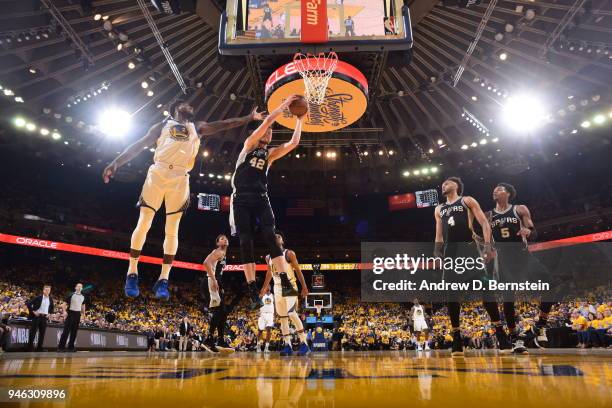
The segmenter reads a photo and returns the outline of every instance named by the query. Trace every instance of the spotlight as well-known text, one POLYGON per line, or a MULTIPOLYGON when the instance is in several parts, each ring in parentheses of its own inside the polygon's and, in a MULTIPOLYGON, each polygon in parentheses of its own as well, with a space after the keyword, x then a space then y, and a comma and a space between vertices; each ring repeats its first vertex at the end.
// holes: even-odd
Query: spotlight
POLYGON ((575 134, 579 131, 577 129, 573 129, 571 132, 571 134, 575 134))
POLYGON ((516 131, 521 131, 525 132, 537 128, 542 125, 544 119, 547 113, 544 108, 544 104, 536 97, 532 95, 525 94, 509 98, 503 108, 504 118, 505 121, 508 126, 516 131))
POLYGON ((94 20, 97 21, 101 20, 102 19, 102 15, 98 13, 99 14, 95 14, 94 16, 94 20))
POLYGON ((403 174, 404 177, 406 177, 410 176, 410 172, 408 171, 404 171, 403 174))
MULTIPOLYGON (((53 132, 51 136, 53 140, 57 140, 61 139, 61 134, 57 132, 53 132)), ((66 141, 65 144, 68 144, 66 141)))
POLYGON ((199 173, 199 177, 203 177, 205 175, 203 173, 199 173))
POLYGON ((150 89, 147 93, 147 96, 152 97, 154 94, 155 93, 151 90, 150 89))
POLYGON ((369 153, 367 150, 363 152, 364 157, 365 156, 368 156, 369 154, 369 153))
POLYGON ((130 61, 128 64, 128 68, 130 69, 134 69, 135 68, 135 64, 134 63, 130 61))
POLYGON ((470 98, 474 101, 477 101, 478 100, 477 96, 473 95, 475 96, 473 96, 470 98))
POLYGON ((485 139, 481 139, 480 142, 481 145, 485 145, 487 144, 487 140, 485 139))
POLYGON ((110 16, 106 15, 102 17, 102 20, 106 21, 107 19, 108 21, 109 17, 110 16))
POLYGON ((24 103, 24 101, 22 97, 18 96, 14 98, 15 102, 20 103, 24 103))
POLYGON ((203 153, 203 157, 207 157, 209 156, 209 152, 206 150, 204 150, 203 153))
POLYGON ((389 150, 388 153, 390 156, 394 155, 394 150, 389 150))
POLYGON ((442 139, 438 139, 437 143, 438 145, 442 145, 443 144, 443 140, 442 139))
POLYGON ((591 122, 587 120, 588 121, 584 121, 581 123, 581 127, 584 128, 589 128, 591 126, 591 122))
POLYGON ((3 92, 5 96, 13 96, 14 94, 14 92, 12 90, 8 89, 4 89, 3 92))
POLYGON ((101 131, 108 136, 114 138, 121 138, 131 129, 131 115, 127 112, 118 108, 110 108, 103 111, 98 118, 98 126, 101 131))
POLYGON ((431 147, 428 151, 428 153, 433 154, 434 152, 434 151, 431 147))
POLYGON ((31 131, 29 132, 36 130, 36 125, 32 123, 27 123, 25 126, 26 130, 31 131))
POLYGON ((467 150, 468 148, 469 147, 465 144, 464 143, 461 147, 462 150, 467 150))
POLYGON ((224 177, 221 175, 217 175, 217 179, 221 179, 224 177))
POLYGON ((32 74, 36 74, 37 72, 38 71, 34 68, 29 68, 29 72, 32 74))
POLYGON ((476 142, 472 142, 474 143, 471 143, 471 147, 477 147, 477 143, 476 142))
POLYGON ((594 123, 599 125, 604 123, 605 121, 605 116, 602 114, 597 114, 593 119, 593 121, 594 123))
POLYGON ((163 106, 161 103, 157 105, 156 108, 158 109, 162 107, 163 106))
POLYGON ((499 54, 499 59, 503 61, 504 61, 508 58, 508 54, 505 52, 503 52, 499 54))
POLYGON ((208 174, 209 178, 213 178, 216 176, 214 174, 210 173, 208 174))
POLYGON ((165 116, 169 116, 170 115, 168 111, 164 110, 166 111, 163 111, 163 115, 165 116))
POLYGON ((45 128, 41 128, 40 131, 41 135, 46 136, 50 134, 49 130, 45 128))
POLYGON ((118 43, 116 49, 117 47, 117 51, 121 51, 123 47, 123 44, 122 43, 118 43))
POLYGON ((24 119, 20 117, 16 117, 14 120, 14 122, 15 126, 20 128, 24 126, 25 126, 26 122, 25 119, 24 119))
POLYGON ((149 85, 148 82, 144 81, 141 82, 141 87, 145 89, 148 88, 149 85))
POLYGON ((316 154, 317 157, 321 157, 322 153, 319 151, 317 151, 316 154))
POLYGON ((300 158, 300 154, 298 153, 296 153, 295 156, 298 160, 300 158))
POLYGON ((383 150, 379 150, 378 155, 379 153, 379 157, 380 156, 384 155, 384 151, 383 150))
POLYGON ((224 176, 225 181, 226 180, 230 180, 231 179, 231 175, 227 174, 224 176))
POLYGON ((425 168, 421 170, 421 173, 424 174, 424 175, 429 173, 429 169, 425 168))
POLYGON ((437 173, 438 169, 437 167, 433 167, 429 170, 433 173, 437 173))
POLYGON ((412 173, 415 175, 420 175, 420 171, 418 170, 416 170, 412 173))
POLYGON ((499 140, 499 138, 495 137, 497 138, 493 138, 492 141, 493 143, 497 143, 499 140))

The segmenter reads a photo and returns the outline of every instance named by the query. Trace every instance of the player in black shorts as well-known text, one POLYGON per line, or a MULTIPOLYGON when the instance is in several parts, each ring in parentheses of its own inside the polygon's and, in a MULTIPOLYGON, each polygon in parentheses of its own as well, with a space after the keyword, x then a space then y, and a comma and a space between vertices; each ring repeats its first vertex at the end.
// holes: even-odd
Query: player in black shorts
POLYGON ((209 330, 208 335, 202 346, 208 351, 215 353, 222 351, 229 352, 234 351, 227 344, 224 339, 224 331, 228 314, 229 312, 225 300, 223 285, 223 272, 226 265, 226 255, 229 241, 226 235, 222 234, 217 237, 216 242, 217 247, 207 256, 203 264, 207 275, 207 283, 202 290, 205 291, 207 285, 208 292, 209 306, 209 311, 213 314, 209 324, 209 330), (215 330, 217 334, 216 342, 214 336, 215 330))
POLYGON ((254 310, 260 308, 263 304, 259 296, 259 292, 255 280, 254 229, 255 222, 259 222, 262 235, 267 246, 274 266, 279 271, 282 282, 282 296, 298 296, 297 291, 291 284, 284 269, 283 254, 282 250, 276 241, 274 216, 267 193, 267 174, 272 163, 281 158, 297 147, 300 141, 302 126, 302 117, 297 118, 295 130, 290 141, 273 148, 267 147, 272 139, 272 125, 276 120, 298 96, 294 95, 286 100, 265 119, 261 124, 246 140, 238 158, 232 180, 233 193, 231 197, 230 220, 232 235, 238 235, 240 240, 240 247, 245 276, 249 289, 251 300, 250 308, 254 310))
MULTIPOLYGON (((446 198, 446 202, 437 206, 435 210, 436 229, 435 246, 435 255, 446 258, 470 258, 475 259, 481 257, 474 239, 473 224, 474 219, 481 225, 484 244, 483 256, 488 263, 494 258, 495 254, 492 246, 490 225, 478 202, 471 196, 461 196, 464 188, 463 183, 459 177, 450 177, 442 183, 442 194, 446 198)), ((447 306, 452 328, 453 341, 451 355, 463 355, 463 344, 460 332, 460 318, 461 304, 457 301, 448 301, 447 306)), ((511 351, 511 346, 503 327, 496 302, 483 301, 483 305, 489 314, 492 324, 495 328, 501 352, 506 353, 511 351)), ((471 279, 472 275, 459 275, 452 270, 445 270, 444 280, 458 280, 466 281, 471 279)))
MULTIPOLYGON (((535 240, 537 233, 528 206, 522 205, 510 204, 516 196, 516 189, 509 183, 500 183, 493 189, 493 198, 496 204, 490 215, 492 233, 495 242, 502 243, 498 249, 498 259, 499 273, 503 279, 519 282, 525 280, 531 273, 537 273, 539 264, 533 260, 527 246, 528 240, 535 240)), ((503 304, 506 323, 515 344, 515 352, 526 354, 527 350, 518 338, 514 301, 508 301, 503 304)), ((553 303, 543 301, 540 305, 539 319, 536 323, 538 334, 535 340, 536 345, 540 347, 542 343, 547 342, 545 327, 553 303)))

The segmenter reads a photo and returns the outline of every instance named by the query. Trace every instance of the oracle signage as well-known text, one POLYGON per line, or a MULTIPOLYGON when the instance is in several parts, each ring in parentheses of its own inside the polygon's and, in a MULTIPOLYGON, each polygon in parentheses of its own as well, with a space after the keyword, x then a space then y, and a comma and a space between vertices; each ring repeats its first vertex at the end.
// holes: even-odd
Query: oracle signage
POLYGON ((52 249, 57 249, 59 244, 56 242, 31 238, 21 237, 17 237, 16 243, 22 245, 38 247, 52 249))

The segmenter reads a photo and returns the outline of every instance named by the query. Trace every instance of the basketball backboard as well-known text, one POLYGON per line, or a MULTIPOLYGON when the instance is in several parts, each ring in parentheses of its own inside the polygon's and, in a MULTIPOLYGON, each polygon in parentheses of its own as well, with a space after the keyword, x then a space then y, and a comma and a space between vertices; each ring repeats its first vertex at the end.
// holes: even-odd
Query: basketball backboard
POLYGON ((219 52, 224 55, 257 55, 327 52, 393 51, 410 49, 412 45, 412 34, 408 7, 403 5, 403 0, 228 0, 226 10, 222 13, 219 34, 219 52))

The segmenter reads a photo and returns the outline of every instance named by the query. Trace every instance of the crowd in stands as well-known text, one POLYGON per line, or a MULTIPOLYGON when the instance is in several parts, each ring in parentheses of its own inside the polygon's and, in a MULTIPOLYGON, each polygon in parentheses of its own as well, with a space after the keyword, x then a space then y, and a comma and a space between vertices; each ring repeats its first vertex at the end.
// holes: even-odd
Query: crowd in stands
MULTIPOLYGON (((200 350, 208 332, 209 313, 195 282, 174 282, 170 302, 161 302, 152 298, 150 291, 144 290, 138 299, 126 299, 122 293, 122 283, 120 278, 109 279, 99 272, 87 278, 96 283, 90 291, 94 301, 81 320, 81 325, 112 330, 134 331, 148 334, 151 350, 179 350, 178 326, 185 315, 194 329, 189 334, 188 350, 200 350)), ((334 323, 320 328, 330 350, 414 350, 418 340, 412 330, 408 304, 394 303, 363 303, 359 301, 359 287, 351 287, 333 291, 333 309, 323 312, 333 315, 334 323)), ((598 288, 582 298, 555 304, 547 323, 550 330, 563 327, 574 336, 577 347, 610 347, 612 332, 612 309, 611 294, 604 288, 598 288)), ((63 322, 65 306, 63 300, 73 285, 71 280, 74 276, 69 268, 65 274, 57 275, 52 267, 35 267, 24 265, 24 268, 11 268, 0 270, 0 312, 4 321, 27 318, 26 301, 39 293, 42 281, 52 283, 52 295, 60 301, 56 313, 50 317, 50 321, 63 322)), ((226 330, 226 342, 239 351, 253 351, 257 345, 257 312, 248 311, 247 299, 238 296, 232 306, 226 330)), ((496 347, 495 335, 487 314, 481 304, 472 302, 462 305, 461 328, 466 347, 477 349, 496 347)), ((451 343, 450 321, 442 304, 428 309, 428 321, 431 331, 429 341, 432 349, 447 348, 451 343)), ((519 331, 526 341, 535 336, 534 328, 538 313, 537 302, 523 302, 517 307, 519 331)), ((282 344, 278 322, 271 333, 270 350, 278 350, 282 344)), ((311 325, 307 327, 309 340, 312 344, 316 328, 311 325)), ((315 312, 301 308, 302 318, 315 312)), ((234 285, 231 290, 238 294, 242 290, 239 285, 234 285)), ((239 282, 243 277, 235 276, 233 281, 239 282)), ((294 341, 298 344, 298 337, 294 335, 294 341)))

